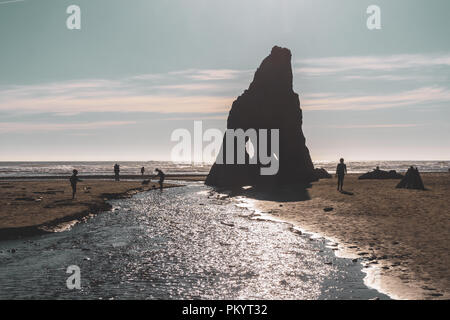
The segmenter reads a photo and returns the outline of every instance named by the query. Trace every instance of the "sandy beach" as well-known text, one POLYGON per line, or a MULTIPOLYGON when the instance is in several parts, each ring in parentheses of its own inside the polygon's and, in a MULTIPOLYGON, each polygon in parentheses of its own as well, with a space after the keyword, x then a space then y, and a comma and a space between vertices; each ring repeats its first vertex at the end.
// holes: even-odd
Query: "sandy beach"
MULTIPOLYGON (((336 179, 322 179, 307 189, 308 200, 251 200, 257 209, 276 218, 292 223, 307 232, 317 233, 340 243, 336 254, 360 260, 368 274, 367 283, 383 292, 400 299, 450 299, 450 273, 448 269, 450 242, 450 175, 446 173, 422 173, 427 191, 396 189, 397 180, 358 180, 356 174, 347 174, 344 187, 345 193, 336 191, 336 179)), ((72 221, 80 221, 92 214, 112 209, 106 200, 127 197, 159 186, 155 180, 148 185, 142 185, 141 180, 116 182, 109 180, 87 179, 79 183, 77 198, 71 201, 71 188, 67 180, 37 179, 25 181, 0 180, 0 239, 21 237, 55 230, 62 224, 72 221)), ((205 176, 175 176, 171 179, 201 181, 205 176)), ((164 187, 173 187, 178 185, 166 183, 164 187)))
MULTIPOLYGON (((12 180, 0 180, 0 239, 14 238, 32 235, 52 230, 62 223, 77 220, 81 220, 89 215, 104 211, 110 210, 111 207, 106 200, 128 197, 138 192, 159 188, 158 182, 152 181, 147 185, 142 185, 142 181, 123 181, 117 182, 109 180, 86 179, 82 177, 83 181, 79 183, 76 199, 72 201, 72 191, 68 178, 56 180, 38 179, 22 181, 12 180)), ((163 187, 166 188, 179 186, 179 184, 164 183, 163 187)), ((188 180, 197 178, 185 177, 179 177, 188 180)))
POLYGON ((307 191, 311 200, 286 202, 257 200, 255 204, 260 211, 290 222, 309 232, 319 233, 338 242, 341 254, 356 257, 366 265, 369 284, 396 298, 403 299, 450 299, 450 272, 448 268, 450 261, 450 173, 426 173, 422 175, 427 191, 396 189, 397 180, 357 180, 358 175, 352 174, 346 176, 344 189, 348 194, 339 193, 336 189, 336 179, 324 179, 314 183, 307 191))

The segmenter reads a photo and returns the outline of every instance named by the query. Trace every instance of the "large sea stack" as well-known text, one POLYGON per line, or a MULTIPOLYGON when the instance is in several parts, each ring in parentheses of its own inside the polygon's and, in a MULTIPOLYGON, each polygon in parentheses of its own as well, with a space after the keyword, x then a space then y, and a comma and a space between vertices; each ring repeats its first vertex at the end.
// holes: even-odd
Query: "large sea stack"
MULTIPOLYGON (((252 82, 247 90, 233 102, 227 121, 227 129, 241 129, 245 131, 252 128, 256 130, 263 129, 279 129, 279 154, 276 155, 279 160, 279 169, 276 175, 260 175, 260 169, 262 165, 258 156, 256 164, 222 164, 217 160, 211 169, 205 183, 209 185, 223 187, 234 187, 250 185, 273 184, 279 185, 293 183, 308 183, 315 180, 314 167, 305 140, 302 130, 302 113, 298 94, 293 91, 293 79, 291 61, 291 53, 289 49, 276 46, 271 49, 270 55, 263 60, 260 66, 256 71, 252 82)), ((222 145, 223 158, 227 155, 225 135, 222 145)), ((251 157, 246 153, 247 158, 251 157)))

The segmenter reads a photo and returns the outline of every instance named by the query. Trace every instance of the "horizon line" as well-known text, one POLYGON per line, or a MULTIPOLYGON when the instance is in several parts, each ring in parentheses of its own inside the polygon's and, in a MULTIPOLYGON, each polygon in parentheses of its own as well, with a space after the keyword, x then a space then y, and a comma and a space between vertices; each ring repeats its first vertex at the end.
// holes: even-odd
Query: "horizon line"
MULTIPOLYGON (((213 162, 209 163, 209 162, 198 163, 192 162, 187 162, 167 160, 0 160, 0 163, 7 162, 168 162, 184 164, 203 165, 215 164, 213 162)), ((359 160, 349 159, 345 162, 362 162, 387 161, 385 162, 392 161, 397 161, 395 162, 404 161, 417 161, 421 162, 430 161, 439 161, 446 162, 450 161, 450 159, 361 159, 359 160)), ((340 159, 336 157, 336 160, 312 160, 312 162, 332 162, 337 161, 340 159)))

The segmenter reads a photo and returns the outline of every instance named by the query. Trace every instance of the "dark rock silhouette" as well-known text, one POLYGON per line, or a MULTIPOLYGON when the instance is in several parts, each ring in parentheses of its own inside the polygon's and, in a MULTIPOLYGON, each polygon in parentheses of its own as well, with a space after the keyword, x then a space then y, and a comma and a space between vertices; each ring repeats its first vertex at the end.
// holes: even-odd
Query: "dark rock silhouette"
MULTIPOLYGON (((265 58, 255 73, 254 78, 248 89, 233 102, 227 121, 227 129, 269 129, 279 129, 279 169, 276 175, 260 175, 260 168, 265 166, 261 164, 258 154, 256 164, 227 164, 221 164, 217 161, 212 167, 205 182, 207 185, 227 187, 235 187, 247 185, 306 183, 317 180, 314 174, 314 167, 308 150, 305 144, 305 138, 302 131, 302 114, 298 95, 293 91, 292 84, 293 80, 291 62, 291 53, 288 49, 274 46, 269 56, 265 58)), ((225 159, 227 150, 226 150, 225 135, 222 146, 223 158, 225 159)), ((250 159, 250 155, 246 152, 246 160, 250 159)), ((235 154, 237 149, 235 144, 235 154)))
POLYGON ((327 172, 324 168, 315 168, 314 171, 315 177, 318 179, 327 179, 332 178, 332 175, 327 172))
POLYGON ((422 190, 426 190, 420 175, 418 169, 411 166, 407 171, 404 177, 403 178, 396 187, 397 188, 415 189, 422 190))
POLYGON ((377 168, 370 172, 368 172, 357 178, 360 179, 402 179, 403 175, 398 173, 394 170, 387 171, 381 170, 377 168))

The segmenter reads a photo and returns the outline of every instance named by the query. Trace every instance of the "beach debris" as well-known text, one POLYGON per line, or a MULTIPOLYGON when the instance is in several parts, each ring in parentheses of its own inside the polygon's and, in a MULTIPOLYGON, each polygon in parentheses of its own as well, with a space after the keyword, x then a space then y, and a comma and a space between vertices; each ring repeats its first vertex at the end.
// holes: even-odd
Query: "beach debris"
POLYGON ((365 173, 357 178, 362 180, 365 179, 402 179, 403 175, 398 173, 394 170, 387 171, 381 170, 377 167, 372 171, 365 173))
POLYGON ((354 258, 353 260, 352 258, 352 262, 356 263, 357 261, 358 263, 358 258, 354 258))
POLYGON ((331 265, 334 264, 330 261, 324 263, 327 265, 331 265))
POLYGON ((426 286, 422 286, 422 289, 427 290, 434 291, 438 289, 436 289, 431 287, 424 285, 426 286))
POLYGON ((314 174, 317 179, 328 179, 332 178, 332 175, 327 172, 326 169, 322 168, 315 168, 314 170, 314 174))
POLYGON ((403 178, 396 187, 397 188, 415 189, 422 190, 426 190, 425 188, 422 180, 417 167, 415 169, 412 165, 407 171, 404 177, 403 178))
POLYGON ((151 180, 143 180, 142 183, 142 185, 149 185, 150 181, 151 180))
POLYGON ((33 201, 37 200, 35 198, 27 197, 17 197, 19 198, 15 198, 14 200, 21 201, 33 201))
POLYGON ((430 295, 434 297, 439 297, 444 295, 440 293, 439 293, 431 293, 430 295))
POLYGON ((221 224, 231 227, 234 227, 235 226, 234 223, 221 221, 220 220, 221 224))
POLYGON ((288 286, 288 282, 287 281, 283 279, 283 281, 282 279, 279 283, 284 286, 288 286))
MULTIPOLYGON (((269 158, 270 162, 262 165, 260 158, 256 159, 257 164, 244 163, 246 164, 226 163, 222 160, 228 158, 231 150, 226 150, 228 134, 224 136, 223 143, 224 147, 217 160, 211 168, 205 182, 206 185, 221 187, 267 185, 280 185, 288 183, 308 183, 317 180, 314 173, 314 166, 305 143, 305 137, 302 130, 302 114, 298 94, 293 91, 293 80, 291 60, 292 55, 289 49, 274 46, 269 55, 263 61, 255 73, 253 80, 248 89, 233 102, 227 121, 227 129, 232 130, 239 129, 246 130, 250 128, 256 131, 256 139, 261 140, 264 136, 269 142, 274 136, 274 132, 266 128, 277 128, 279 136, 279 152, 271 151, 275 156, 269 158), (271 160, 277 161, 278 169, 275 174, 261 174, 261 169, 268 169, 274 166, 271 160), (271 138, 267 138, 270 132, 271 138)), ((238 150, 238 144, 234 144, 234 155, 241 151, 247 160, 250 156, 245 150, 238 150)), ((258 145, 258 141, 249 140, 254 145, 258 145)))
POLYGON ((303 234, 302 231, 294 227, 290 227, 290 231, 295 233, 299 235, 302 235, 303 234))
POLYGON ((58 193, 63 194, 64 192, 64 190, 59 190, 49 189, 46 191, 42 191, 32 192, 35 194, 50 195, 54 195, 58 193))
POLYGON ((323 210, 323 211, 328 212, 332 211, 335 209, 332 207, 325 207, 323 210))

